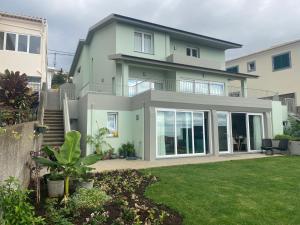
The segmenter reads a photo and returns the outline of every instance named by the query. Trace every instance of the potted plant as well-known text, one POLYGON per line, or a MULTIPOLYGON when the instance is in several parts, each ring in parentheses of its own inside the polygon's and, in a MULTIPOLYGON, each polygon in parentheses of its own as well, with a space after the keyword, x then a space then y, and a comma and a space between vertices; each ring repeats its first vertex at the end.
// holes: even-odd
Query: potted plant
POLYGON ((123 159, 124 158, 127 156, 126 149, 125 151, 124 145, 124 143, 118 150, 119 154, 119 158, 123 159))
POLYGON ((56 172, 51 172, 49 176, 46 176, 47 184, 48 196, 51 197, 55 198, 56 197, 62 197, 64 194, 64 179, 63 174, 56 172))
POLYGON ((66 205, 69 195, 70 181, 70 177, 82 168, 95 163, 99 160, 99 156, 95 154, 90 155, 85 157, 80 157, 81 152, 80 147, 80 140, 81 136, 80 132, 76 131, 69 131, 65 136, 65 140, 63 145, 59 149, 59 151, 55 150, 56 149, 48 148, 54 155, 55 160, 48 159, 44 157, 39 156, 34 158, 35 161, 43 165, 50 167, 57 167, 61 170, 64 177, 64 201, 66 205))
POLYGON ((136 159, 135 148, 133 143, 128 142, 126 143, 121 145, 121 147, 119 149, 119 154, 120 158, 125 158, 126 156, 126 159, 131 160, 132 160, 136 159))
POLYGON ((78 177, 78 181, 76 187, 77 189, 81 188, 92 189, 94 184, 94 177, 92 173, 90 172, 94 169, 86 166, 82 166, 78 168, 77 168, 75 177, 78 177))
POLYGON ((105 127, 101 127, 103 128, 99 128, 94 136, 88 135, 86 140, 88 144, 92 145, 95 149, 95 153, 100 155, 104 153, 105 147, 109 149, 110 149, 113 147, 105 140, 107 135, 109 134, 109 130, 105 127))

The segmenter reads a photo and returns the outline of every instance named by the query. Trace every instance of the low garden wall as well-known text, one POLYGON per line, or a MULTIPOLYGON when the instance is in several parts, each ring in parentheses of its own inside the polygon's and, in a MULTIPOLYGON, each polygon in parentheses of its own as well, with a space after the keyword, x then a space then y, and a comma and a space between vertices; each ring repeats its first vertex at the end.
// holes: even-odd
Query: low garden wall
POLYGON ((34 122, 28 122, 12 126, 6 127, 5 126, 5 130, 0 133, 0 181, 6 180, 9 176, 13 176, 20 180, 21 184, 25 187, 27 187, 30 181, 30 166, 31 162, 30 151, 33 151, 40 141, 39 139, 34 143, 34 122))

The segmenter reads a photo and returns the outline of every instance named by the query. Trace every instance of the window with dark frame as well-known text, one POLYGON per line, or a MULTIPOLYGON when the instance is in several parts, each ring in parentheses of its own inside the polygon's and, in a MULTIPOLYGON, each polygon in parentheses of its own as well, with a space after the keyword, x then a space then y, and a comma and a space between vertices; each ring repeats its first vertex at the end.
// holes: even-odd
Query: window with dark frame
POLYGON ((239 67, 237 66, 232 66, 234 67, 230 67, 226 68, 226 71, 232 73, 238 73, 239 71, 239 67))
POLYGON ((16 49, 16 34, 10 33, 6 33, 6 50, 8 50, 15 51, 16 49))
POLYGON ((290 68, 291 66, 291 57, 290 52, 285 52, 287 53, 283 53, 278 55, 272 56, 272 60, 273 70, 274 71, 290 68))
POLYGON ((0 32, 0 50, 3 50, 4 48, 4 32, 0 32))
POLYGON ((247 65, 247 71, 250 72, 256 71, 256 62, 254 61, 250 61, 252 62, 248 62, 247 65))

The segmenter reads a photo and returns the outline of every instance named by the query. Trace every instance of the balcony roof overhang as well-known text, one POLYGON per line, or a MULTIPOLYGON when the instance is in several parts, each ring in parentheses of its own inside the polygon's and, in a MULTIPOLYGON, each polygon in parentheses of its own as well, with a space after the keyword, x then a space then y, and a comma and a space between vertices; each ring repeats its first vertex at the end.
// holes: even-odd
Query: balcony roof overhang
POLYGON ((157 67, 162 69, 171 70, 178 70, 178 69, 182 70, 197 71, 195 72, 214 74, 225 76, 233 80, 238 80, 243 79, 250 78, 254 79, 260 77, 257 75, 248 74, 240 73, 233 73, 222 70, 208 68, 190 65, 171 62, 138 57, 129 55, 121 54, 116 54, 108 56, 110 60, 114 60, 121 63, 124 62, 130 64, 138 65, 141 64, 145 66, 157 67))

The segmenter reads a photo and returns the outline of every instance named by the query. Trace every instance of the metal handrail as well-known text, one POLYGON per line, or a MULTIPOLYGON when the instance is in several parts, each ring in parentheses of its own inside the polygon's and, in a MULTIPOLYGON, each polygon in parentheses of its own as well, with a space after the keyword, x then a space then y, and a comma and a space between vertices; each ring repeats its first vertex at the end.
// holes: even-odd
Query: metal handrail
POLYGON ((69 132, 71 130, 70 125, 70 118, 69 113, 68 100, 67 93, 65 93, 63 101, 63 107, 64 123, 64 129, 65 133, 69 132))

